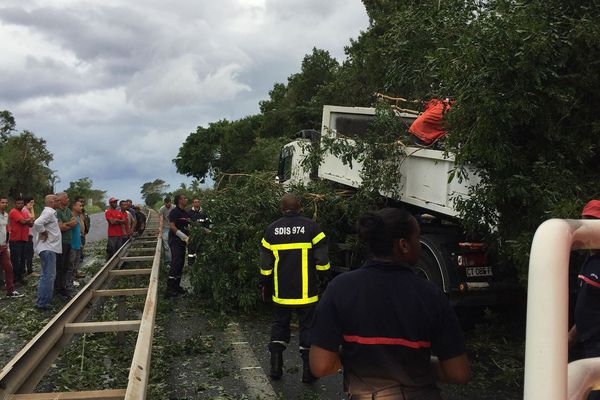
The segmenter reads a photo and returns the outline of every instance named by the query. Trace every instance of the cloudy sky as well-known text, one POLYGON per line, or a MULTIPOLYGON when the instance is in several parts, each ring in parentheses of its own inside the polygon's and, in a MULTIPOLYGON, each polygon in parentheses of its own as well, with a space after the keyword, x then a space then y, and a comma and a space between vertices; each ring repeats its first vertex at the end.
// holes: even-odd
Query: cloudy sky
POLYGON ((55 158, 51 166, 61 178, 58 189, 67 188, 69 182, 89 176, 97 188, 107 190, 109 195, 140 201, 139 187, 145 182, 161 177, 174 188, 190 179, 176 173, 172 160, 188 134, 201 125, 224 118, 235 119, 258 112, 258 101, 265 98, 275 82, 284 82, 289 75, 299 71, 301 58, 315 47, 325 49, 340 61, 344 58, 343 47, 368 26, 368 18, 360 0, 135 0, 3 0, 0 4, 0 110, 7 109, 13 113, 19 130, 27 129, 44 138, 55 158))

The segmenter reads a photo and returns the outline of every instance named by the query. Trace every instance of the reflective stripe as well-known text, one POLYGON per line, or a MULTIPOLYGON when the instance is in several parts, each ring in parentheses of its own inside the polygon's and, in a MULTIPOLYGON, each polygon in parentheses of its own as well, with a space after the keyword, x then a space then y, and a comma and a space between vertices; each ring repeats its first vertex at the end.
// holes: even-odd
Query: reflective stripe
POLYGON ((273 254, 275 258, 274 269, 274 291, 273 298, 278 297, 278 285, 279 287, 278 278, 278 271, 279 257, 279 253, 277 250, 273 250, 273 254))
POLYGON ((325 238, 325 234, 322 232, 320 233, 312 239, 312 244, 315 245, 324 238, 325 238))
MULTIPOLYGON (((309 297, 309 270, 308 251, 314 246, 309 242, 304 242, 280 244, 269 244, 264 238, 261 243, 264 247, 272 251, 275 259, 274 268, 274 292, 272 298, 275 303, 286 305, 298 305, 314 303, 318 301, 318 296, 309 297), (285 299, 279 298, 279 251, 289 251, 292 250, 301 250, 301 299, 285 299)), ((312 240, 320 241, 326 235, 320 234, 312 240)), ((270 275, 270 273, 266 273, 261 270, 262 275, 270 275)), ((329 264, 326 266, 321 266, 326 269, 329 268, 329 264)))
POLYGON ((600 283, 597 282, 583 275, 578 275, 578 278, 582 280, 588 284, 595 287, 600 288, 600 283))
POLYGON ((285 299, 279 298, 274 295, 272 298, 275 303, 285 305, 301 305, 313 303, 318 301, 318 295, 313 296, 313 297, 302 299, 285 299))
POLYGON ((308 296, 308 249, 302 249, 302 298, 307 300, 308 296))
POLYGON ((272 269, 268 270, 261 269, 261 271, 260 269, 261 275, 268 276, 270 276, 272 273, 272 269))
POLYGON ((330 263, 325 264, 327 265, 316 265, 316 269, 319 271, 325 271, 330 269, 330 263))
POLYGON ((406 339, 400 338, 378 337, 367 337, 352 335, 343 335, 343 338, 346 342, 355 343, 366 345, 398 345, 415 349, 426 348, 431 348, 431 342, 425 341, 411 341, 406 339))
POLYGON ((312 244, 307 242, 297 242, 299 243, 279 244, 270 245, 270 249, 273 250, 291 250, 304 249, 308 249, 312 248, 312 244))

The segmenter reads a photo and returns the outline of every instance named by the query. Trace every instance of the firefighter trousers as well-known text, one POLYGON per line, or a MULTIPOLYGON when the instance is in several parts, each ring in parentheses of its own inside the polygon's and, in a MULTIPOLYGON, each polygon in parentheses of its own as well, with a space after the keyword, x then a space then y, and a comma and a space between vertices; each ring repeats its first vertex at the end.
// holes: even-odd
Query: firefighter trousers
POLYGON ((280 306, 274 303, 274 312, 271 330, 271 343, 289 343, 290 337, 290 325, 292 313, 294 312, 298 315, 299 323, 299 344, 301 350, 310 348, 309 335, 309 331, 312 321, 315 309, 315 304, 313 304, 302 306, 280 306))

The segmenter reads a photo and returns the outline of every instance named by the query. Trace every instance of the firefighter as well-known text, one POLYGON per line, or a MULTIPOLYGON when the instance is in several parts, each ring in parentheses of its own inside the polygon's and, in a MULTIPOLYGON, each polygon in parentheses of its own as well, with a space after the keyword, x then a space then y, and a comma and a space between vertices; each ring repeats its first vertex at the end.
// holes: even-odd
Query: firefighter
MULTIPOLYGON (((577 295, 574 318, 575 322, 568 334, 569 344, 573 345, 577 343, 580 345, 582 352, 582 358, 591 358, 600 357, 600 254, 600 250, 590 250, 589 256, 582 266, 578 277, 580 286, 577 295)), ((600 200, 591 200, 586 205, 582 211, 582 219, 600 219, 600 200)), ((592 391, 587 400, 600 400, 600 391, 592 391)))
POLYGON ((343 366, 344 374, 344 388, 352 400, 375 399, 442 399, 435 381, 464 384, 471 378, 464 337, 455 314, 445 294, 432 283, 416 275, 412 266, 417 263, 421 250, 419 225, 413 216, 403 209, 388 208, 362 215, 358 225, 359 236, 368 245, 372 258, 360 268, 340 275, 331 282, 316 311, 310 334, 311 345, 310 360, 312 372, 318 377, 334 374, 343 366))
POLYGON ((189 240, 189 229, 190 217, 185 210, 187 199, 182 193, 174 197, 175 208, 169 212, 169 233, 168 237, 171 254, 171 266, 169 270, 169 277, 167 283, 167 288, 166 297, 173 297, 186 293, 186 291, 180 284, 185 259, 186 247, 189 240))
POLYGON ((318 274, 322 280, 327 279, 330 267, 326 237, 316 222, 301 215, 299 201, 293 194, 287 194, 282 197, 280 205, 283 217, 272 223, 266 228, 261 244, 261 288, 264 302, 270 296, 274 304, 274 315, 271 330, 271 340, 268 346, 271 356, 271 376, 275 381, 282 377, 283 353, 290 339, 290 323, 292 312, 295 311, 299 319, 299 342, 303 368, 302 382, 309 383, 315 380, 310 371, 308 359, 310 346, 308 339, 308 331, 318 299, 318 274))

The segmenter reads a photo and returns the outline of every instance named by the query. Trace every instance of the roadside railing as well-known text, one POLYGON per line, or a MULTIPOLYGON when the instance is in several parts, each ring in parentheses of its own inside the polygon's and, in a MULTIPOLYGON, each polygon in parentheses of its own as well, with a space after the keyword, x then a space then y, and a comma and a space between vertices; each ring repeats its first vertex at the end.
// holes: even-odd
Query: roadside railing
MULTIPOLYGON (((158 279, 162 247, 162 241, 158 233, 158 215, 152 209, 148 217, 146 229, 140 237, 128 240, 88 283, 51 320, 9 363, 0 370, 0 399, 4 400, 99 399, 119 399, 140 400, 146 398, 150 368, 150 361, 158 292, 158 279), (127 331, 137 331, 138 335, 132 359, 127 387, 104 390, 91 390, 71 392, 33 393, 36 387, 61 353, 70 343, 74 335, 83 333, 104 332, 118 332, 118 335, 127 331), (105 298, 118 296, 122 301, 119 307, 124 307, 126 296, 142 296, 146 296, 142 317, 138 320, 125 320, 120 317, 114 321, 86 321, 96 306, 105 298), (117 289, 111 288, 113 281, 121 277, 149 275, 148 287, 140 287, 117 289), (120 268, 124 261, 128 264, 128 268, 120 268), (150 268, 144 267, 148 262, 152 263, 150 268)), ((118 310, 122 317, 126 310, 118 310)))

